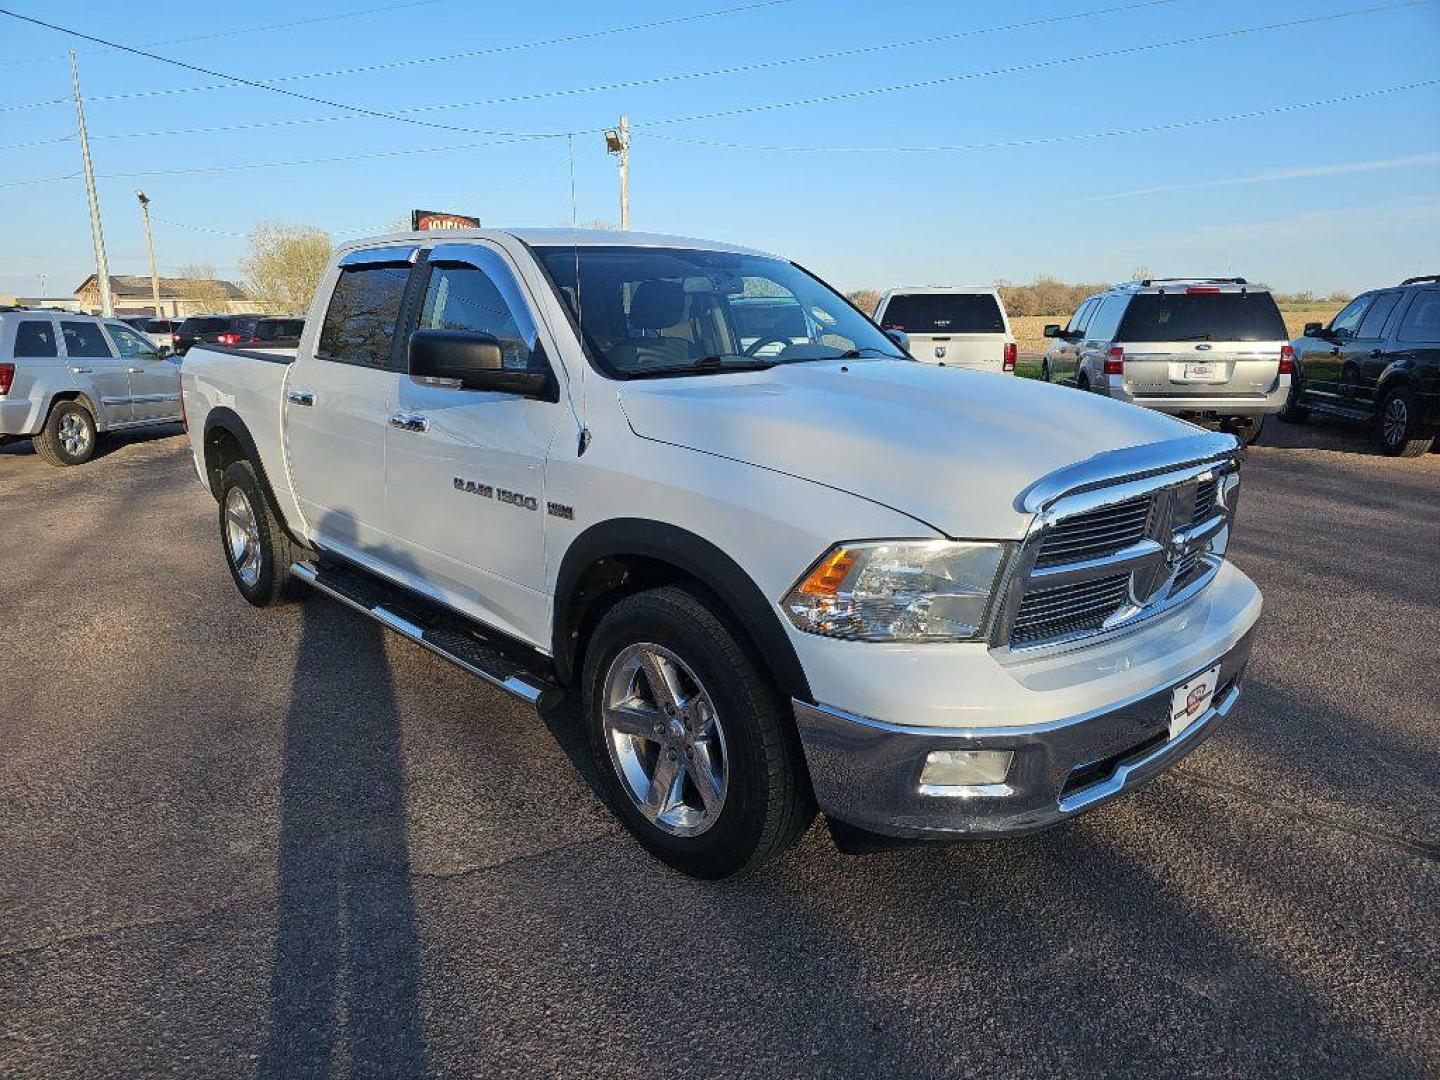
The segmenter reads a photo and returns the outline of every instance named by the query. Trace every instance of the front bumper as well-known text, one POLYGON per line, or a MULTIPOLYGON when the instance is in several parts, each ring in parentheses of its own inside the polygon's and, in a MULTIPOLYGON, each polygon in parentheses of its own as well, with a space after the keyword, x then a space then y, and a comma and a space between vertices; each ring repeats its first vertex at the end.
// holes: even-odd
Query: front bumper
POLYGON ((795 701, 794 709, 818 802, 828 815, 871 831, 896 836, 951 835, 997 836, 1041 830, 1134 789, 1173 765, 1206 739, 1237 701, 1253 638, 1252 628, 1219 657, 1211 658, 1185 675, 1139 696, 1095 712, 1034 726, 960 729, 903 726, 857 716, 835 708, 795 701), (950 749, 1013 750, 1014 758, 1004 783, 975 796, 921 795, 919 778, 929 752, 950 749), (1212 706, 1172 741, 1167 735, 1172 689, 1217 664, 1221 667, 1212 706))

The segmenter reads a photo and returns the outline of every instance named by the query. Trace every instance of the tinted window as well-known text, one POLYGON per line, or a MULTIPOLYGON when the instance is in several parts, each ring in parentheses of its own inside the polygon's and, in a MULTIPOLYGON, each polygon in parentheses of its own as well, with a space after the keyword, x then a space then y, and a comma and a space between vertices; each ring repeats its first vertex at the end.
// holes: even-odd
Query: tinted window
POLYGON ((67 355, 72 358, 81 357, 99 358, 114 356, 98 324, 85 322, 72 322, 66 321, 61 324, 67 355))
POLYGON ((17 329, 14 353, 17 358, 32 358, 55 357, 58 353, 53 324, 48 321, 22 321, 17 329))
POLYGON ((517 313, 488 274, 472 266, 432 266, 419 326, 425 329, 467 330, 490 334, 500 342, 503 366, 507 369, 522 371, 530 369, 536 334, 527 312, 517 313))
POLYGON ((1126 342, 1190 341, 1263 341, 1288 340, 1287 332, 1273 297, 1265 292, 1224 292, 1220 293, 1141 293, 1134 296, 1119 330, 1118 340, 1126 342))
POLYGON ((1353 337, 1356 330, 1366 309, 1374 298, 1374 294, 1369 294, 1357 298, 1339 312, 1331 322, 1329 329, 1333 335, 1339 338, 1346 339, 1353 337))
POLYGON ((534 249, 574 319, 581 324, 588 352, 602 369, 621 376, 690 373, 701 360, 706 371, 724 370, 727 364, 741 362, 776 364, 835 358, 856 351, 865 356, 899 357, 897 346, 839 294, 794 264, 767 256, 677 248, 566 246, 534 249), (755 345, 736 330, 746 319, 735 311, 756 300, 795 304, 801 311, 805 329, 772 355, 767 347, 760 356, 746 356, 745 349, 755 345))
POLYGON ((230 328, 230 319, 216 317, 208 318, 190 318, 185 320, 181 328, 181 332, 188 335, 222 332, 230 328))
POLYGON ((322 325, 317 353, 326 359, 386 368, 390 362, 393 336, 410 270, 407 266, 360 267, 343 271, 336 286, 322 325))
POLYGON ((893 295, 884 311, 883 324, 886 329, 897 329, 909 333, 1004 333, 1004 323, 999 304, 994 296, 982 294, 914 294, 893 295))
POLYGON ((1400 299, 1402 294, 1398 292, 1381 293, 1364 317, 1356 334, 1357 338, 1368 339, 1382 337, 1384 324, 1400 299))
POLYGON ((1084 330, 1098 303, 1096 299, 1092 298, 1084 302, 1072 317, 1066 327, 1066 333, 1078 333, 1084 330))
POLYGON ((1113 340, 1122 315, 1125 311, 1126 302, 1129 298, 1123 295, 1114 295, 1104 298, 1092 317, 1085 331, 1085 336, 1087 340, 1108 341, 1113 340))
POLYGON ((150 341, 129 327, 119 324, 109 324, 108 329, 112 338, 123 357, 147 356, 156 356, 155 347, 150 341))
POLYGON ((1440 290, 1423 290, 1415 296, 1405 314, 1398 333, 1398 340, 1413 342, 1433 342, 1440 341, 1440 290))

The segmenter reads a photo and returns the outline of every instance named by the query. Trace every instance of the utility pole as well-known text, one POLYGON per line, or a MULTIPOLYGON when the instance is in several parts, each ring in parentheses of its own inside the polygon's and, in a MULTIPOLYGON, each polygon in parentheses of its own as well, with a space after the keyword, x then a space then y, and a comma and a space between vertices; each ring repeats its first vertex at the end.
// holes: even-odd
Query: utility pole
POLYGON ((622 230, 629 230, 629 192, 628 161, 629 139, 628 115, 621 115, 617 129, 607 130, 605 134, 608 153, 619 156, 620 184, 620 226, 622 230))
POLYGON ((79 135, 91 221, 92 235, 97 271, 97 281, 101 297, 101 314, 106 317, 113 317, 114 309, 104 240, 89 148, 75 51, 70 49, 69 54, 77 113, 79 135))
POLYGON ((156 266, 150 220, 148 212, 149 199, 142 190, 137 190, 136 195, 140 205, 144 226, 150 273, 154 311, 157 318, 164 318, 164 313, 161 306, 159 281, 156 266))

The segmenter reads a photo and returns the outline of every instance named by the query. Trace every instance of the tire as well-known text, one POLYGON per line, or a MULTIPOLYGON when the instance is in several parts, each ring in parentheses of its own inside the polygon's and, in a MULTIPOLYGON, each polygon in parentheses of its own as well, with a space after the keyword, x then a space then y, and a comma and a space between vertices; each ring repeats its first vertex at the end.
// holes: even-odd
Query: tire
POLYGON ((697 878, 714 879, 750 871, 781 854, 801 836, 815 816, 815 804, 799 741, 784 698, 759 669, 745 647, 705 600, 682 587, 664 587, 623 598, 602 617, 587 646, 582 678, 583 717, 596 773, 613 812, 646 849, 671 867, 697 878), (652 673, 663 689, 652 689, 652 673))
POLYGON ((1048 360, 1047 358, 1042 361, 1041 375, 1042 381, 1048 383, 1052 382, 1051 371, 1048 360))
POLYGON ((1228 420, 1222 423, 1222 430, 1236 436, 1240 441, 1242 446, 1248 447, 1253 445, 1258 441, 1263 430, 1265 417, 1261 416, 1257 418, 1236 418, 1228 420))
POLYGON ((41 432, 33 437, 33 445, 37 454, 49 464, 63 467, 79 465, 89 461, 94 455, 98 439, 98 433, 93 415, 86 406, 76 401, 62 401, 53 406, 41 432))
POLYGON ((1082 370, 1078 375, 1075 384, 1077 389, 1083 392, 1090 392, 1090 382, 1088 372, 1082 370))
POLYGON ((1286 401, 1277 415, 1282 422, 1293 424, 1303 424, 1310 418, 1310 410, 1298 403, 1300 391, 1292 375, 1292 383, 1286 401))
POLYGON ((249 460, 241 460, 228 466, 222 476, 219 501, 219 526, 221 543, 232 578, 241 594, 252 605, 263 608, 299 599, 303 593, 300 583, 290 575, 289 568, 301 552, 278 523, 249 460))
POLYGON ((1417 422, 1417 408, 1413 395, 1405 387, 1398 387, 1385 395, 1378 413, 1379 439, 1382 450, 1389 456, 1413 458, 1429 452, 1434 441, 1433 435, 1420 433, 1417 422))

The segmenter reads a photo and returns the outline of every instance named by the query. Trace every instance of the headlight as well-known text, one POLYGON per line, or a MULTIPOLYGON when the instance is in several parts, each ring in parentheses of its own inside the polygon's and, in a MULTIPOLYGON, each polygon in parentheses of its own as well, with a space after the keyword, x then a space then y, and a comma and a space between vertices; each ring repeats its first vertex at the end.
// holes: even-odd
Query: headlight
POLYGON ((842 544, 831 549, 800 579, 783 601, 785 612, 798 629, 825 636, 858 641, 972 641, 985 633, 991 603, 1008 546, 1001 543, 934 541, 887 541, 842 544))

